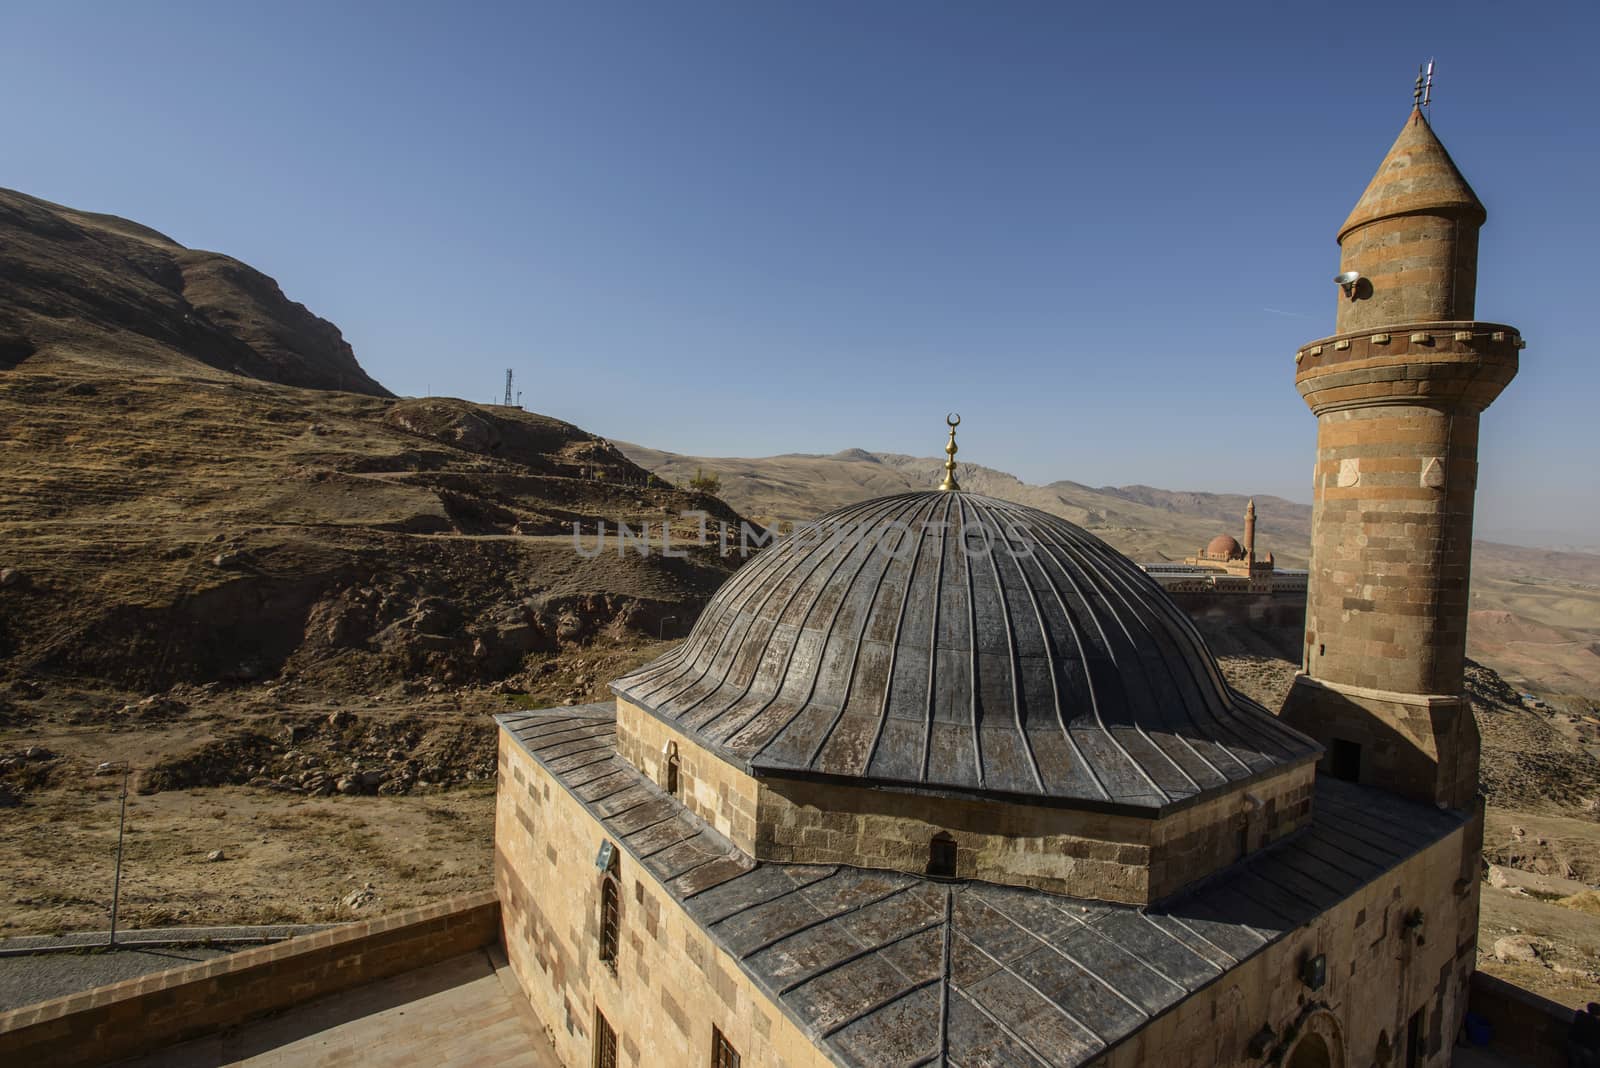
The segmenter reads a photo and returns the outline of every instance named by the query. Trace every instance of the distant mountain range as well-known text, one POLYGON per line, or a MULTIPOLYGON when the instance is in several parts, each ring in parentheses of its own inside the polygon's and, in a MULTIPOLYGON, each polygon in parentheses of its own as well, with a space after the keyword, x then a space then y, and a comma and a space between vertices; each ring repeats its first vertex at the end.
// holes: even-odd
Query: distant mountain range
MULTIPOLYGON (((851 449, 830 455, 792 454, 750 459, 681 456, 627 443, 617 444, 636 463, 673 482, 684 482, 700 471, 720 477, 720 497, 745 514, 772 520, 804 521, 835 507, 876 496, 934 487, 943 476, 943 459, 851 449)), ((1241 537, 1248 495, 1169 491, 1141 485, 1096 488, 1065 480, 1039 486, 1025 483, 1007 472, 960 462, 957 474, 963 489, 1025 504, 1063 517, 1095 533, 1132 557, 1154 561, 1184 559, 1221 532, 1241 537)), ((1259 552, 1273 551, 1281 566, 1305 566, 1309 542, 1311 507, 1273 496, 1257 495, 1259 552)))
MULTIPOLYGON (((1474 545, 1473 610, 1468 651, 1520 684, 1557 691, 1600 696, 1600 556, 1479 541, 1474 545)), ((805 521, 835 507, 876 496, 935 486, 943 475, 943 459, 850 449, 829 455, 790 454, 761 458, 694 457, 618 442, 623 453, 644 468, 680 485, 700 472, 720 478, 719 495, 735 509, 764 520, 805 521)), ((957 477, 965 489, 1036 507, 1085 527, 1136 561, 1155 562, 1184 559, 1221 532, 1241 538, 1246 495, 1165 490, 1143 485, 1096 488, 1065 480, 1032 486, 1005 472, 962 462, 957 477)), ((1311 507, 1281 498, 1258 494, 1257 552, 1273 552, 1280 567, 1306 567, 1309 554, 1311 507)))

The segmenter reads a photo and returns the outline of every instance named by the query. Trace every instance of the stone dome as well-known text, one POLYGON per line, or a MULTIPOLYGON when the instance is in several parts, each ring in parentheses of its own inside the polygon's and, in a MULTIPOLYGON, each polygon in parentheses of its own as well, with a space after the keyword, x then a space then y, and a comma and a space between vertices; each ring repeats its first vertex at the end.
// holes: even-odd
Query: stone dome
POLYGON ((750 775, 813 779, 1106 808, 1160 810, 1185 805, 1318 757, 1319 746, 1228 686, 1191 621, 1139 567, 1078 526, 1041 511, 970 493, 927 491, 881 498, 831 512, 746 564, 715 594, 681 647, 612 685, 618 695, 750 775))
POLYGON ((1245 555, 1243 548, 1237 540, 1230 535, 1220 534, 1213 538, 1208 544, 1205 552, 1208 557, 1225 560, 1242 559, 1245 555))

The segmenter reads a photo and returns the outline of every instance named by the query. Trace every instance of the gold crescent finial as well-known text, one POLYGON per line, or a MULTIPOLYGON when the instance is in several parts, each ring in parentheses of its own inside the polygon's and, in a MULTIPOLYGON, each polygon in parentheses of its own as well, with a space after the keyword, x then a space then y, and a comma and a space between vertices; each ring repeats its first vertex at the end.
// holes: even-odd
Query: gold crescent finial
POLYGON ((948 456, 944 466, 945 470, 945 477, 938 488, 943 491, 955 491, 961 489, 955 477, 956 465, 955 456, 958 450, 955 439, 956 435, 956 428, 960 423, 961 419, 958 413, 948 413, 946 421, 949 428, 949 438, 944 450, 948 456))

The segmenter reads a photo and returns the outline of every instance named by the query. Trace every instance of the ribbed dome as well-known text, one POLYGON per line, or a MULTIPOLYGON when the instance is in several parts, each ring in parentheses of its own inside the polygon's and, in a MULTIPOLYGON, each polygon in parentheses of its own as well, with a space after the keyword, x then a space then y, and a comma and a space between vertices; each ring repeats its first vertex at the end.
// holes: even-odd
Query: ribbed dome
POLYGON ((1206 554, 1211 557, 1225 560, 1242 559, 1245 555, 1242 547, 1234 537, 1222 533, 1213 538, 1208 544, 1206 554))
POLYGON ((881 784, 1059 800, 1114 807, 1165 808, 1319 755, 1318 746, 1228 687, 1189 619, 1140 568, 1082 529, 1041 511, 962 492, 932 491, 876 499, 832 512, 743 567, 716 593, 682 647, 613 684, 613 691, 754 774, 841 778, 881 784))

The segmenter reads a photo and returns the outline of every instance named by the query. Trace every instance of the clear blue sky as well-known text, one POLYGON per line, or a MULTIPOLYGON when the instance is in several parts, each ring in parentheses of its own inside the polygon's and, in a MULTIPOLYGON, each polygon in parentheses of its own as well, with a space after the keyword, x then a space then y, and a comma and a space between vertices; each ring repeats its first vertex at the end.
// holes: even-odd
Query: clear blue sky
POLYGON ((1438 58, 1434 126, 1489 209, 1479 284, 1478 316, 1519 325, 1528 339, 1521 375, 1484 419, 1479 530, 1600 543, 1595 406, 1600 389, 1595 303, 1600 297, 1600 90, 1583 50, 1600 38, 1600 6, 1418 3, 1086 4, 671 2, 500 5, 11 3, 0 10, 0 82, 6 93, 1 183, 73 206, 123 215, 254 264, 344 331, 367 370, 397 393, 492 398, 513 365, 527 406, 610 436, 680 452, 741 455, 862 448, 936 454, 946 409, 963 412, 962 458, 1044 480, 1271 493, 1308 501, 1315 425, 1292 386, 1295 347, 1333 332, 1337 229, 1405 120, 1417 62, 1438 58))

